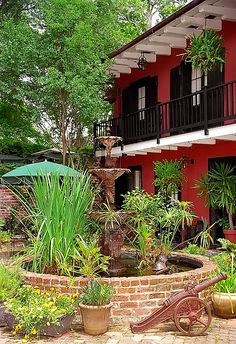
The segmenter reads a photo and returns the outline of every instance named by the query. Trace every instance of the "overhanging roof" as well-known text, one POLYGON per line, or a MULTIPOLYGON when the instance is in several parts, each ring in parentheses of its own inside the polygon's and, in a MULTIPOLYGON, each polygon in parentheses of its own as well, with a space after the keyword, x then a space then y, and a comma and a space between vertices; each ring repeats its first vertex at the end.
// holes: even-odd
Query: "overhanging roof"
POLYGON ((132 68, 138 68, 137 62, 141 52, 144 52, 147 62, 152 63, 156 62, 156 56, 161 55, 171 55, 171 48, 179 48, 184 49, 186 46, 186 42, 188 37, 193 34, 198 35, 202 33, 203 29, 211 29, 219 32, 222 28, 222 20, 232 21, 236 21, 236 1, 232 0, 194 0, 141 35, 119 49, 111 53, 109 56, 115 63, 107 69, 107 73, 119 78, 121 74, 130 74, 132 68))

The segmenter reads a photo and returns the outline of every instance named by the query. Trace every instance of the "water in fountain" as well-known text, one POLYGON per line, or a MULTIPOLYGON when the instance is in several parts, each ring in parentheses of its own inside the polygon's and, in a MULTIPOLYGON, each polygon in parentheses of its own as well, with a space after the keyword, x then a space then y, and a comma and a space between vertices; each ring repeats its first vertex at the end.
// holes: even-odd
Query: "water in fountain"
POLYGON ((102 136, 95 139, 105 147, 105 168, 94 168, 89 171, 101 180, 104 188, 107 201, 107 210, 94 211, 90 212, 91 216, 104 224, 105 230, 103 242, 103 253, 109 255, 112 259, 109 268, 109 275, 119 275, 124 269, 120 261, 121 249, 124 243, 124 236, 121 228, 122 224, 126 221, 129 214, 127 211, 115 210, 115 180, 125 173, 130 173, 129 169, 114 167, 116 159, 112 158, 111 155, 112 147, 117 143, 122 141, 122 137, 110 136, 102 136))

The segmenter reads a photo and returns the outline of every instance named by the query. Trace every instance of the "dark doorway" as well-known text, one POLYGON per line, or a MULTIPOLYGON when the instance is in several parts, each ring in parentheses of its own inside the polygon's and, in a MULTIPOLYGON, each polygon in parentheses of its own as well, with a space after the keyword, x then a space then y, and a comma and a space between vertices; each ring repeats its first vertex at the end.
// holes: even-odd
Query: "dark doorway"
POLYGON ((127 167, 132 171, 130 173, 126 173, 124 174, 116 180, 115 185, 115 203, 117 207, 118 208, 122 208, 121 207, 123 203, 123 195, 124 195, 129 191, 131 191, 135 189, 135 188, 142 189, 142 166, 137 165, 139 166, 131 166, 127 167))
MULTIPOLYGON (((233 167, 235 167, 235 176, 236 174, 236 156, 228 156, 230 157, 213 158, 209 159, 208 162, 208 170, 210 170, 215 167, 215 163, 219 163, 221 162, 226 163, 233 167)), ((225 210, 220 209, 216 209, 210 208, 210 224, 212 224, 218 220, 225 217, 227 218, 227 214, 225 210)), ((216 224, 214 229, 212 231, 212 235, 215 241, 219 238, 220 238, 224 237, 223 233, 223 229, 218 225, 216 224)))

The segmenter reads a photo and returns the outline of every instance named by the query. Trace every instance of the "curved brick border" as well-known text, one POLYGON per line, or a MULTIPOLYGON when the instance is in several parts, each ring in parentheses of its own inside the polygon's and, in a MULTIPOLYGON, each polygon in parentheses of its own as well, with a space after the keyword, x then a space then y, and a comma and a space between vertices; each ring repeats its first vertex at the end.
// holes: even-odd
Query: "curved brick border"
MULTIPOLYGON (((131 277, 119 277, 103 278, 104 281, 114 286, 114 291, 112 315, 118 320, 119 318, 123 321, 125 316, 126 318, 134 317, 138 318, 148 315, 168 297, 173 293, 183 289, 185 285, 193 281, 194 280, 198 282, 202 281, 209 277, 215 272, 216 264, 206 257, 193 255, 188 255, 181 253, 173 253, 174 256, 186 257, 199 263, 202 264, 202 267, 186 272, 177 273, 170 275, 131 277)), ((74 282, 72 288, 70 278, 53 275, 32 273, 26 272, 25 276, 26 282, 34 286, 38 286, 42 290, 49 290, 52 286, 58 291, 64 293, 80 293, 82 287, 87 284, 88 279, 80 277, 73 279, 74 282)))

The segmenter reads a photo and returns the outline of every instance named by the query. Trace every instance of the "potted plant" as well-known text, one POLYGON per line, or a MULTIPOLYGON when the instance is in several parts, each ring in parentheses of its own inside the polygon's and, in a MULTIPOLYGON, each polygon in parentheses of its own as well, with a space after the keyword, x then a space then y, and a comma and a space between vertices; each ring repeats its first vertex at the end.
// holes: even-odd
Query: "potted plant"
POLYGON ((218 239, 222 244, 222 248, 227 250, 229 252, 223 252, 213 257, 213 259, 217 262, 219 271, 225 271, 227 275, 227 279, 219 282, 213 287, 212 300, 215 315, 224 318, 236 318, 236 265, 234 259, 234 252, 236 252, 236 245, 225 239, 218 239))
POLYGON ((69 330, 77 308, 78 300, 77 294, 71 296, 55 292, 54 288, 51 288, 50 292, 43 292, 29 285, 23 285, 13 297, 7 299, 4 303, 6 308, 5 320, 8 326, 12 331, 13 335, 19 334, 25 334, 25 339, 29 339, 30 337, 44 335, 49 336, 58 337, 65 333, 69 330))
POLYGON ((224 49, 222 43, 223 37, 212 30, 204 30, 202 34, 198 36, 192 34, 189 38, 189 42, 188 46, 183 54, 181 54, 185 59, 186 62, 191 62, 193 68, 197 70, 201 70, 202 73, 206 75, 209 71, 213 70, 218 66, 222 67, 225 62, 225 56, 224 49))
POLYGON ((99 335, 105 333, 108 329, 112 304, 111 300, 113 292, 113 287, 102 282, 96 279, 92 279, 86 287, 84 287, 82 296, 79 305, 82 317, 83 324, 84 330, 87 334, 95 335, 99 335))
POLYGON ((199 196, 204 198, 206 205, 213 208, 218 208, 225 209, 228 215, 229 227, 226 231, 226 227, 224 231, 225 238, 229 240, 234 243, 236 243, 236 231, 234 228, 233 219, 233 215, 236 210, 236 177, 234 174, 234 168, 227 164, 223 163, 216 163, 215 168, 209 171, 197 181, 195 187, 199 189, 199 196))

